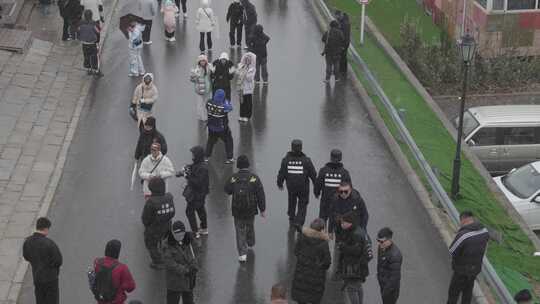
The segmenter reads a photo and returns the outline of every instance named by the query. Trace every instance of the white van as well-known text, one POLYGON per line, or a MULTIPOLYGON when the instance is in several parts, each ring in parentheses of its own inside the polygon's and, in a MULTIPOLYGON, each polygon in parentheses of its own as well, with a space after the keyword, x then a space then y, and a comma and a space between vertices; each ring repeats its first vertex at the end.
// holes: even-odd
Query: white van
MULTIPOLYGON (((494 106, 473 107, 465 111, 464 116, 463 135, 466 142, 491 174, 497 175, 506 173, 511 170, 540 159, 540 105, 502 105, 494 106)), ((459 118, 455 120, 456 126, 459 118)))

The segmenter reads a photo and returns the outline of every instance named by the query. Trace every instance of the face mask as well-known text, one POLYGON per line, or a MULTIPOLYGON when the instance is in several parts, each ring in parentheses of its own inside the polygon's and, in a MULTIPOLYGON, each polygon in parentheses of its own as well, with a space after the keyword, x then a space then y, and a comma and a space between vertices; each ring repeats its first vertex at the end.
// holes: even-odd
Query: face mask
POLYGON ((175 239, 179 242, 183 241, 186 233, 184 230, 183 232, 181 232, 175 233, 175 239))

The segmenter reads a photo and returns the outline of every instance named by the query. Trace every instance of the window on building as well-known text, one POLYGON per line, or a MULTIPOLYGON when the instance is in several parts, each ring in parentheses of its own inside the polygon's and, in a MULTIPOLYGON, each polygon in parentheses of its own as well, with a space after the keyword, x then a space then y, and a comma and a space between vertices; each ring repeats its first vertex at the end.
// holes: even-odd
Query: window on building
POLYGON ((483 8, 487 8, 487 1, 489 0, 477 0, 475 1, 483 7, 483 8))
POLYGON ((493 0, 492 5, 492 9, 495 10, 504 10, 505 0, 493 0))
POLYGON ((536 0, 507 0, 507 10, 518 10, 535 9, 536 7, 536 0))

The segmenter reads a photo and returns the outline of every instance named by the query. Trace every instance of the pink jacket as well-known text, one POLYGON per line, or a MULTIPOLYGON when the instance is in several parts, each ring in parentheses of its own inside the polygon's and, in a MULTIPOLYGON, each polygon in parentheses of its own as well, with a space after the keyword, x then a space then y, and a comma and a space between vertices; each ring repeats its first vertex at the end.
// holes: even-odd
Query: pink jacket
POLYGON ((175 15, 178 11, 178 7, 173 3, 174 4, 166 4, 162 5, 161 10, 163 14, 163 19, 165 30, 169 33, 173 33, 176 29, 176 19, 175 15))

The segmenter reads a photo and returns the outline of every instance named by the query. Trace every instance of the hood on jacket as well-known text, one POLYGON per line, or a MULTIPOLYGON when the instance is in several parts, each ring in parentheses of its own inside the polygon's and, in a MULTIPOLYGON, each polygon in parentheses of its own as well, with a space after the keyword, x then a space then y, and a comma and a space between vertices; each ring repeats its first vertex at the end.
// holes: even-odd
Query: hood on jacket
POLYGON ((251 4, 250 3, 250 1, 248 0, 240 0, 241 4, 244 6, 251 4))
POLYGON ((153 82, 154 78, 153 74, 151 73, 145 73, 142 78, 144 84, 144 79, 148 77, 150 78, 150 85, 153 82))
POLYGON ((255 54, 251 52, 246 52, 242 57, 240 62, 242 66, 247 66, 254 65, 256 61, 256 56, 255 54))
POLYGON ((217 105, 223 105, 225 102, 225 91, 222 89, 217 89, 215 93, 213 99, 213 103, 217 105))
POLYGON ((204 62, 208 63, 208 59, 206 55, 204 54, 202 54, 198 56, 197 60, 197 64, 199 65, 201 61, 206 61, 204 62))
POLYGON ((210 6, 210 0, 201 0, 201 7, 205 8, 209 8, 210 6))
POLYGON ((115 259, 118 259, 119 257, 120 252, 121 248, 121 243, 119 240, 113 239, 114 240, 110 240, 106 245, 105 252, 105 256, 108 257, 115 259))
POLYGON ((163 179, 158 177, 156 177, 151 179, 148 183, 148 187, 151 192, 153 196, 161 196, 165 194, 166 187, 163 179))
POLYGON ((224 59, 229 60, 229 56, 227 52, 222 52, 220 55, 219 59, 224 59))
POLYGON ((460 230, 476 231, 480 230, 484 228, 483 224, 476 220, 472 223, 467 225, 462 226, 459 230, 462 231, 460 230))
POLYGON ((325 241, 329 241, 329 235, 323 231, 318 231, 309 227, 303 227, 302 230, 302 234, 307 237, 309 238, 321 240, 325 241))
POLYGON ((190 150, 192 154, 192 158, 194 162, 195 163, 199 163, 204 161, 205 150, 204 149, 202 146, 195 146, 190 149, 190 150))
POLYGON ((302 157, 306 156, 302 151, 298 152, 294 151, 291 151, 287 152, 288 157, 289 156, 298 157, 302 157))
POLYGON ((263 27, 261 24, 257 24, 254 29, 254 35, 258 35, 263 33, 264 28, 263 27))

